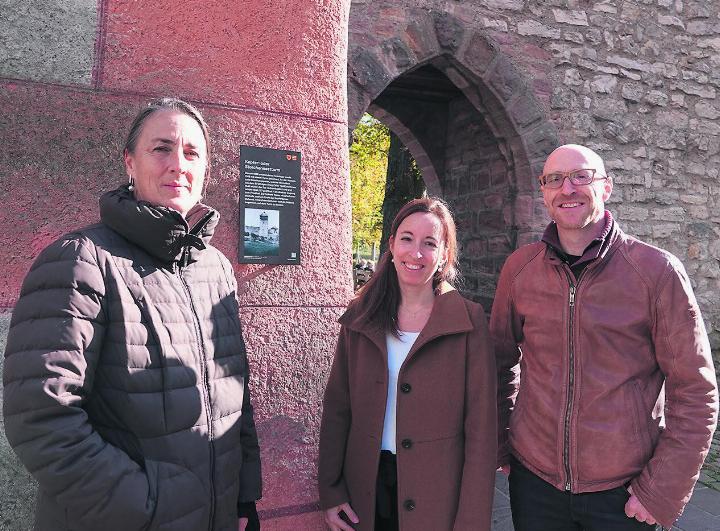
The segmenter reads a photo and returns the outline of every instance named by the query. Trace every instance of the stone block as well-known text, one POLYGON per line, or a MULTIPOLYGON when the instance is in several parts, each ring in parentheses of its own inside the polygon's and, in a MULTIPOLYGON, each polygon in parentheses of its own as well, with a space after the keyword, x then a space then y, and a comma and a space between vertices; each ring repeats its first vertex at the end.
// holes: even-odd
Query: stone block
POLYGON ((676 190, 661 189, 654 192, 655 202, 661 205, 671 205, 676 204, 679 198, 679 192, 676 190))
POLYGON ((348 69, 348 76, 360 86, 373 98, 380 94, 390 81, 391 77, 381 62, 373 52, 367 49, 359 47, 352 47, 349 52, 348 69))
POLYGON ((531 92, 526 92, 509 104, 509 115, 518 128, 525 128, 541 120, 543 116, 543 112, 531 92))
POLYGON ((695 104, 694 108, 696 113, 699 117, 714 120, 720 117, 720 109, 708 102, 700 101, 695 104))
POLYGON ((683 203, 691 205, 705 205, 707 202, 707 195, 683 194, 679 195, 679 200, 683 203))
POLYGON ((701 36, 712 35, 716 33, 720 33, 720 25, 717 23, 713 23, 703 20, 693 20, 688 23, 686 29, 687 32, 692 35, 701 36))
POLYGON ((397 72, 402 72, 406 70, 417 62, 417 59, 412 51, 408 47, 403 40, 396 37, 382 42, 381 47, 384 53, 385 58, 390 62, 389 66, 397 72))
POLYGON ((482 34, 475 32, 469 37, 467 45, 463 51, 463 60, 466 66, 472 70, 476 74, 481 75, 485 73, 495 58, 498 52, 498 48, 492 41, 482 34))
POLYGON ((638 83, 626 83, 622 85, 621 93, 622 97, 627 100, 636 103, 641 101, 644 91, 642 85, 638 83))
POLYGON ((609 55, 606 59, 608 63, 617 65, 625 69, 633 70, 637 70, 643 72, 651 72, 651 67, 650 63, 641 60, 637 60, 629 58, 616 55, 609 55))
POLYGON ((540 159, 545 159, 559 144, 559 140, 557 130, 554 125, 546 122, 535 128, 522 134, 522 140, 527 150, 529 160, 540 159))
POLYGON ((405 30, 405 41, 419 61, 436 55, 439 48, 433 20, 424 10, 414 10, 410 13, 408 25, 405 30))
POLYGON ((684 108, 685 106, 685 95, 683 94, 672 94, 671 97, 671 105, 676 108, 684 108))
POLYGON ((679 229, 678 225, 675 223, 657 223, 652 225, 652 238, 667 238, 674 235, 678 233, 679 229))
POLYGON ((511 253, 513 249, 508 236, 495 236, 488 238, 488 252, 492 254, 507 254, 511 253))
POLYGON ((662 15, 658 14, 658 24, 666 26, 673 26, 685 29, 685 25, 683 21, 679 17, 671 15, 662 15))
POLYGON ((607 137, 613 139, 620 144, 627 144, 634 141, 638 135, 637 130, 630 124, 625 125, 617 122, 608 122, 603 129, 607 137))
POLYGON ((664 107, 667 106, 669 99, 668 95, 660 91, 656 90, 650 90, 645 96, 643 100, 653 105, 664 107))
POLYGON ((456 18, 446 12, 436 12, 434 15, 434 23, 437 40, 441 48, 454 52, 459 48, 462 42, 465 30, 464 25, 456 18))
POLYGON ((686 212, 683 207, 675 206, 676 207, 662 208, 653 209, 652 213, 653 219, 664 221, 671 221, 680 222, 686 220, 686 212))
POLYGON ((533 36, 552 39, 561 39, 561 31, 558 29, 546 26, 540 22, 533 20, 526 20, 518 23, 517 26, 517 31, 519 35, 528 36, 533 36))
POLYGON ((714 136, 720 135, 720 124, 718 124, 716 120, 696 120, 694 119, 689 121, 690 129, 702 134, 706 134, 714 136))
POLYGON ((486 240, 479 238, 474 238, 463 242, 462 247, 462 254, 468 256, 481 256, 487 253, 487 249, 486 240))
POLYGON ((616 14, 617 12, 616 2, 612 0, 602 0, 602 1, 595 3, 592 7, 593 10, 599 12, 612 14, 616 14))
POLYGON ((569 68, 565 70, 564 77, 564 84, 571 86, 581 86, 585 83, 580 73, 577 69, 573 68, 569 68))
POLYGON ((3 20, 0 26, 0 77, 66 84, 91 86, 92 80, 95 41, 97 31, 98 5, 97 0, 75 0, 70 2, 61 0, 0 0, 0 10, 3 20))
POLYGON ((625 103, 622 99, 616 99, 609 97, 597 97, 592 103, 591 110, 592 116, 600 120, 611 121, 622 120, 626 115, 627 111, 627 107, 625 103))
POLYGON ((642 76, 632 71, 621 68, 620 71, 621 75, 629 79, 634 81, 638 81, 642 80, 642 76))
POLYGON ((525 4, 524 0, 481 0, 482 4, 491 9, 497 9, 515 11, 523 11, 525 4))
POLYGON ((671 84, 671 88, 675 90, 679 90, 687 94, 699 96, 708 99, 715 99, 716 95, 716 89, 711 86, 703 86, 696 83, 686 82, 676 82, 671 84))
POLYGON ((624 205, 618 205, 616 209, 621 220, 638 221, 647 221, 649 213, 649 209, 644 207, 624 205))
POLYGON ((563 33, 564 39, 568 41, 573 42, 577 44, 584 44, 585 39, 582 33, 573 31, 567 31, 563 33))
POLYGON ((494 90, 497 95, 503 100, 508 100, 515 93, 525 86, 525 80, 508 58, 501 56, 494 62, 494 67, 485 74, 485 79, 494 90))
POLYGON ((590 85, 593 91, 600 93, 604 93, 608 94, 612 93, 617 85, 617 77, 610 75, 601 75, 594 78, 590 85))
POLYGON ((579 10, 575 10, 553 9, 553 14, 556 22, 564 24, 579 26, 588 26, 588 19, 585 11, 579 10))
POLYGON ((576 104, 576 94, 570 89, 560 85, 553 87, 550 103, 551 109, 572 109, 576 104))
POLYGON ((693 205, 688 208, 688 213, 692 219, 699 220, 704 220, 709 218, 709 211, 707 206, 703 205, 693 205))
POLYGON ((481 17, 480 21, 483 27, 487 29, 492 30, 503 32, 508 32, 508 25, 506 21, 501 19, 490 19, 486 17, 481 17))

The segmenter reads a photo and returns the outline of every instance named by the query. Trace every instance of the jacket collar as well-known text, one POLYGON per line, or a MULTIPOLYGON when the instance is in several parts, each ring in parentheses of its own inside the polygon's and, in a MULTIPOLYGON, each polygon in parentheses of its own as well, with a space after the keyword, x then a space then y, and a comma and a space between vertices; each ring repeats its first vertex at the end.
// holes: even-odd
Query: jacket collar
MULTIPOLYGON (((437 337, 467 332, 473 329, 473 325, 463 297, 448 282, 443 282, 439 287, 439 293, 436 295, 431 313, 425 326, 420 333, 407 357, 409 357, 422 346, 437 337)), ((373 341, 381 352, 385 352, 387 348, 386 343, 386 331, 377 323, 359 319, 352 305, 338 321, 351 330, 364 334, 373 341)))
POLYGON ((199 203, 192 208, 185 218, 178 212, 170 208, 154 205, 144 201, 137 201, 126 184, 117 189, 106 193, 100 199, 100 214, 102 222, 128 240, 164 263, 180 263, 184 265, 197 260, 197 253, 203 250, 210 241, 219 220, 218 212, 207 206, 199 203))
MULTIPOLYGON (((582 256, 575 262, 574 266, 578 265, 585 262, 590 262, 596 260, 602 260, 607 254, 613 245, 620 237, 622 232, 613 217, 610 211, 605 210, 605 226, 603 231, 598 237, 591 241, 585 249, 582 256)), ((562 249, 560 242, 556 224, 553 220, 546 228, 543 235, 542 240, 546 245, 547 249, 545 259, 550 262, 557 263, 563 263, 563 256, 567 256, 562 249)))

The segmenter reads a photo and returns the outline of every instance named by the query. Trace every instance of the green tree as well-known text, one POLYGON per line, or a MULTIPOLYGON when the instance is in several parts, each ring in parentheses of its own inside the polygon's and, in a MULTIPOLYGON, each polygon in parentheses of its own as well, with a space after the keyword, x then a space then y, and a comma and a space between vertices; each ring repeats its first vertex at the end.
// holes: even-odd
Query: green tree
POLYGON ((381 238, 383 218, 382 213, 390 143, 390 134, 388 128, 370 115, 365 114, 353 132, 353 142, 350 148, 350 163, 353 237, 353 249, 379 243, 381 238))

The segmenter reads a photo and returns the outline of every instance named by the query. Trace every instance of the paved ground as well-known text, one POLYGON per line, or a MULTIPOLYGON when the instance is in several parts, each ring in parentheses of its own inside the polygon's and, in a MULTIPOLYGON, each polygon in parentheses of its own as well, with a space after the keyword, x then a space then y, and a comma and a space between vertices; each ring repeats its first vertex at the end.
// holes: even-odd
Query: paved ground
MULTIPOLYGON (((712 445, 692 497, 683 514, 672 531, 720 531, 720 428, 715 432, 712 445)), ((496 477, 495 499, 492 531, 514 531, 511 519, 507 480, 504 474, 498 473, 496 477)), ((720 382, 720 365, 716 360, 716 370, 720 382)))
MULTIPOLYGON (((720 491, 699 482, 690 501, 681 517, 673 529, 675 531, 720 531, 720 491)), ((495 499, 492 531, 514 531, 511 518, 507 479, 504 474, 498 472, 496 478, 495 499)))

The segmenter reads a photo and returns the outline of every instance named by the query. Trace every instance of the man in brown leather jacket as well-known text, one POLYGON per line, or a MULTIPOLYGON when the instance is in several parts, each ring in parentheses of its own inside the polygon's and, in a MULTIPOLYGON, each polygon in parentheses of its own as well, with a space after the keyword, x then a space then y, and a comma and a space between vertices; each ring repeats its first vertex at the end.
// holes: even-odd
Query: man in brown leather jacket
POLYGON ((545 204, 552 219, 541 241, 522 247, 509 257, 502 271, 492 311, 490 331, 495 344, 499 370, 500 465, 510 469, 510 493, 515 531, 653 529, 657 523, 669 529, 682 511, 691 494, 717 422, 718 395, 716 378, 704 324, 686 272, 676 256, 626 235, 603 205, 612 192, 612 180, 607 176, 602 159, 590 149, 574 144, 557 148, 548 158, 540 181, 545 204))

